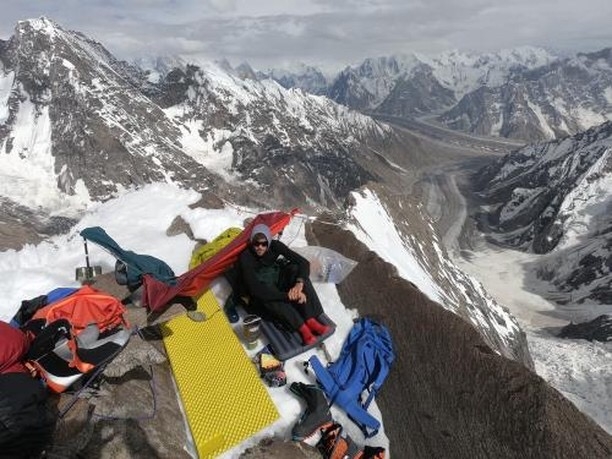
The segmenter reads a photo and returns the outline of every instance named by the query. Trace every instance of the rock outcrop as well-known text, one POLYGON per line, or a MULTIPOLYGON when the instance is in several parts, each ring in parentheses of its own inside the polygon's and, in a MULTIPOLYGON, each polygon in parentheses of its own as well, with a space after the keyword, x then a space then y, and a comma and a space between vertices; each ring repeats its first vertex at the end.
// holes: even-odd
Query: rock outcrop
POLYGON ((398 358, 377 399, 378 405, 382 411, 392 457, 516 458, 523 457, 573 458, 577 457, 606 458, 612 456, 612 437, 537 375, 520 364, 496 354, 470 324, 430 300, 410 283, 398 277, 394 267, 383 261, 349 233, 336 226, 315 222, 308 231, 310 243, 328 246, 359 262, 357 266, 338 288, 342 301, 348 308, 357 308, 361 315, 372 316, 388 326, 393 336, 398 358))

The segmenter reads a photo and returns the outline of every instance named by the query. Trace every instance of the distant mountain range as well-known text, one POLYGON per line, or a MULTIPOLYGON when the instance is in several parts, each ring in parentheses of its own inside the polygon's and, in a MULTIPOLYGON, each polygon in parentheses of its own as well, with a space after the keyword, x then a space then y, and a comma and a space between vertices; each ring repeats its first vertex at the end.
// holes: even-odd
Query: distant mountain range
POLYGON ((323 75, 311 68, 303 73, 283 73, 275 70, 263 75, 274 79, 286 87, 296 87, 318 94, 325 94, 337 102, 361 111, 403 117, 428 117, 451 128, 480 135, 514 138, 529 141, 549 140, 577 133, 612 119, 612 49, 566 58, 555 57, 543 49, 527 47, 486 54, 477 54, 452 51, 432 58, 418 55, 369 58, 359 65, 346 68, 328 82, 326 92, 322 87, 323 75))
MULTIPOLYGON (((518 139, 528 142, 554 139, 575 134, 612 119, 612 47, 591 53, 581 53, 571 57, 556 57, 542 48, 522 47, 514 49, 482 54, 451 51, 432 57, 420 55, 399 55, 365 59, 361 64, 348 67, 333 76, 326 76, 315 67, 303 65, 289 70, 272 69, 265 71, 255 71, 246 62, 233 69, 226 61, 223 67, 241 77, 260 80, 271 79, 288 89, 294 88, 316 95, 324 95, 338 103, 362 112, 406 118, 423 117, 453 129, 480 135, 518 139)), ((154 76, 168 69, 175 58, 169 58, 154 65, 145 66, 154 76)))

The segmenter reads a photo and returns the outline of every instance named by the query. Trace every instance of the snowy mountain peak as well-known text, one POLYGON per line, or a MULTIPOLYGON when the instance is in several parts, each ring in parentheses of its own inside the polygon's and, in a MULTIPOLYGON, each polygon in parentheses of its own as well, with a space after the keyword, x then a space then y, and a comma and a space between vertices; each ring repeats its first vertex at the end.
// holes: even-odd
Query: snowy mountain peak
POLYGON ((270 69, 264 72, 258 72, 259 79, 270 78, 276 81, 285 88, 298 88, 315 95, 325 95, 327 92, 327 87, 328 83, 327 78, 321 71, 311 66, 301 63, 297 63, 290 68, 276 69, 270 69))
POLYGON ((257 76, 255 72, 248 62, 243 62, 237 66, 235 70, 235 71, 237 75, 240 79, 244 79, 257 80, 257 76))
POLYGON ((592 60, 600 60, 604 61, 608 63, 612 62, 612 47, 608 47, 596 52, 588 53, 579 53, 578 56, 580 58, 584 58, 592 60))
POLYGON ((157 70, 157 75, 118 60, 100 44, 79 33, 64 30, 50 21, 23 21, 18 27, 20 32, 0 47, 0 123, 0 169, 11 174, 0 185, 0 195, 15 199, 28 207, 39 207, 50 213, 76 207, 64 205, 67 198, 84 206, 93 200, 105 200, 122 189, 155 181, 175 182, 197 189, 215 186, 249 188, 276 188, 286 190, 273 197, 265 197, 269 206, 275 198, 279 202, 337 203, 342 201, 348 192, 373 178, 356 159, 359 151, 368 152, 368 142, 378 142, 391 135, 387 127, 326 99, 294 90, 286 90, 271 80, 257 81, 250 66, 243 64, 229 71, 218 64, 185 65, 181 60, 156 59, 142 62, 157 70), (58 184, 51 196, 24 192, 33 189, 44 189, 44 183, 58 184))
POLYGON ((133 64, 144 71, 147 75, 147 80, 153 83, 157 83, 175 68, 185 68, 187 64, 186 60, 179 56, 173 55, 150 55, 137 58, 132 61, 133 64))
POLYGON ((396 75, 400 70, 400 65, 395 57, 380 57, 376 58, 366 58, 363 62, 357 69, 358 74, 365 77, 376 77, 385 74, 396 75))
POLYGON ((378 111, 399 116, 409 115, 429 110, 434 112, 446 109, 466 94, 484 86, 497 87, 505 82, 511 70, 517 68, 532 69, 552 62, 555 58, 543 49, 532 47, 523 47, 491 53, 469 53, 456 50, 451 50, 432 56, 417 54, 387 56, 365 59, 359 66, 345 68, 336 78, 329 91, 330 97, 339 102, 355 108, 378 111), (438 101, 430 102, 426 98, 431 98, 438 101))
POLYGON ((61 26, 49 18, 43 16, 39 18, 18 21, 15 31, 18 35, 25 33, 33 32, 44 34, 50 37, 53 37, 57 34, 63 32, 61 26))

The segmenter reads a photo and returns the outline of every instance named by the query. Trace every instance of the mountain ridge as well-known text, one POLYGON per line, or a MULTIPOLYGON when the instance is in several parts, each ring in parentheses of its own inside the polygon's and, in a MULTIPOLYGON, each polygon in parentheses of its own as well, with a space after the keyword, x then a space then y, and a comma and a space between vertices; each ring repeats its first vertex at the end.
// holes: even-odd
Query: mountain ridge
POLYGON ((612 122, 608 122, 584 132, 564 139, 522 148, 502 158, 477 173, 476 188, 484 202, 479 218, 481 229, 497 243, 541 254, 549 254, 533 266, 539 277, 552 286, 557 301, 582 303, 588 300, 609 304, 612 284, 610 250, 612 246, 611 223, 609 209, 612 203, 612 122))
POLYGON ((532 141, 548 140, 575 134, 612 118, 612 71, 609 48, 589 53, 580 53, 570 57, 555 56, 540 48, 524 47, 490 53, 469 53, 450 51, 431 57, 416 55, 367 58, 360 65, 345 67, 328 86, 327 96, 338 102, 361 111, 401 117, 429 116, 454 129, 486 136, 497 136, 532 141), (586 93, 583 87, 590 87, 586 93))

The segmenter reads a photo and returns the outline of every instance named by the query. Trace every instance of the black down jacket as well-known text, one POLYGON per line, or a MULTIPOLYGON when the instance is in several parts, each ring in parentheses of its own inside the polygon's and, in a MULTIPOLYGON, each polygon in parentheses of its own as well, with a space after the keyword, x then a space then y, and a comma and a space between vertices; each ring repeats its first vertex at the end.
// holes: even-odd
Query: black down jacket
POLYGON ((34 458, 39 456, 51 439, 54 431, 56 420, 55 412, 48 403, 48 392, 39 380, 32 378, 29 373, 16 372, 0 374, 0 458, 34 458))

